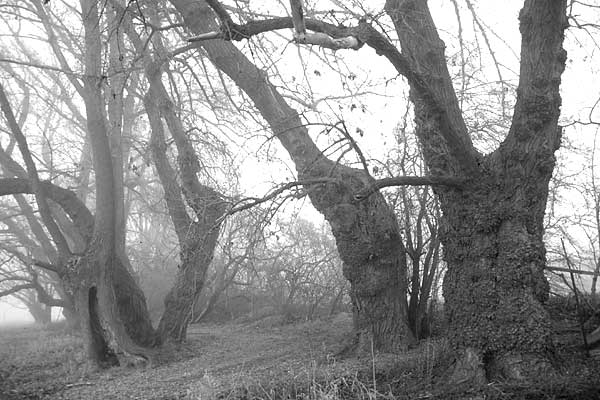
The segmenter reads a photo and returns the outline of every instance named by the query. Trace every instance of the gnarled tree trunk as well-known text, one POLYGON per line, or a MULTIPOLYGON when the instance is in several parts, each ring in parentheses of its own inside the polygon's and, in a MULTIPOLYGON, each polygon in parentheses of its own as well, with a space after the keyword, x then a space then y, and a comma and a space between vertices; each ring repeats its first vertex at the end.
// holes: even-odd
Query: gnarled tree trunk
POLYGON ((407 266, 400 242, 401 239, 396 217, 380 193, 360 202, 354 199, 354 194, 370 182, 371 178, 364 171, 337 165, 327 159, 322 159, 305 172, 300 172, 300 180, 327 176, 328 172, 338 181, 308 188, 309 197, 315 208, 322 213, 330 225, 335 238, 339 254, 343 262, 343 273, 350 283, 350 296, 353 306, 353 317, 359 348, 363 350, 371 348, 371 340, 375 349, 389 351, 401 350, 413 343, 414 338, 407 324, 407 282, 406 278, 407 266))
POLYGON ((522 37, 520 78, 512 124, 507 137, 496 151, 483 158, 472 145, 454 92, 444 56, 444 45, 437 33, 426 2, 403 0, 387 0, 386 10, 394 22, 406 61, 403 70, 411 86, 411 98, 415 106, 416 133, 422 145, 426 164, 432 174, 451 174, 466 178, 462 189, 436 188, 442 211, 441 238, 448 267, 443 286, 451 342, 456 349, 458 357, 453 377, 455 381, 474 380, 480 383, 491 377, 502 376, 515 379, 523 379, 551 369, 552 338, 548 316, 541 304, 547 296, 548 286, 544 276, 545 252, 543 241, 543 221, 549 181, 555 164, 554 151, 559 147, 560 129, 557 125, 561 103, 559 87, 566 57, 562 48, 566 1, 527 0, 520 15, 522 37))
MULTIPOLYGON (((537 191, 536 197, 528 198, 525 205, 519 197, 520 188, 514 188, 516 182, 522 182, 519 176, 515 176, 501 183, 492 177, 480 182, 475 189, 466 190, 461 193, 442 194, 444 255, 448 266, 443 286, 446 314, 449 324, 449 337, 454 346, 467 352, 474 350, 483 364, 488 378, 504 377, 521 379, 529 375, 535 376, 541 371, 546 372, 550 366, 548 362, 553 348, 549 318, 541 303, 548 296, 548 286, 543 273, 545 262, 545 251, 542 239, 541 221, 538 210, 545 205, 544 191, 537 191)), ((453 378, 460 380, 465 372, 458 367, 453 378)))
MULTIPOLYGON (((310 137, 297 112, 291 108, 273 85, 269 81, 267 76, 253 64, 231 43, 222 41, 201 42, 212 62, 235 82, 252 100, 264 119, 268 122, 274 135, 279 140, 290 155, 296 166, 300 180, 331 178, 337 182, 306 186, 310 199, 331 225, 340 256, 344 263, 344 275, 351 281, 351 295, 354 307, 354 319, 359 347, 371 349, 371 342, 376 350, 392 351, 404 348, 415 341, 406 323, 406 266, 398 252, 399 233, 395 215, 379 192, 363 204, 354 200, 352 194, 370 183, 370 179, 364 171, 353 169, 339 165, 325 158, 310 137)), ((213 11, 203 2, 184 0, 170 0, 182 17, 187 28, 197 34, 218 29, 213 11)))

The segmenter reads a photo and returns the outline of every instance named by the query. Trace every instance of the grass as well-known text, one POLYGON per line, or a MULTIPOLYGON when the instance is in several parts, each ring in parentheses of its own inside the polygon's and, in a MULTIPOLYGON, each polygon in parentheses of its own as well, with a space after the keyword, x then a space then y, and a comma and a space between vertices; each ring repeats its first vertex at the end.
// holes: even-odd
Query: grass
POLYGON ((357 358, 338 359, 335 355, 343 348, 351 329, 351 319, 337 319, 282 326, 271 321, 237 324, 191 326, 187 344, 171 349, 168 361, 145 368, 124 366, 104 371, 86 369, 82 339, 61 329, 48 330, 33 326, 0 330, 0 399, 177 399, 194 400, 217 399, 291 399, 329 400, 346 399, 494 399, 600 399, 600 363, 596 360, 582 358, 575 335, 560 337, 561 349, 560 375, 522 386, 496 382, 475 391, 469 388, 449 386, 443 381, 450 362, 448 345, 442 337, 422 342, 418 347, 400 355, 382 354, 357 358))
POLYGON ((80 379, 85 373, 86 367, 82 339, 60 328, 49 329, 34 325, 25 325, 16 327, 4 328, 0 333, 0 395, 20 397, 16 395, 21 392, 27 393, 30 398, 40 398, 46 393, 51 393, 56 389, 75 379, 80 379))

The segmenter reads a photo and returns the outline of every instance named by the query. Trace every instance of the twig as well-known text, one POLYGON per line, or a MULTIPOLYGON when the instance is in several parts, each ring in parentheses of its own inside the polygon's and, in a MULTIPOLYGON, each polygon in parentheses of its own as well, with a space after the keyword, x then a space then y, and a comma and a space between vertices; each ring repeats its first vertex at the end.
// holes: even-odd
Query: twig
POLYGON ((596 276, 600 275, 597 272, 591 271, 576 270, 569 268, 555 267, 551 267, 547 266, 543 268, 548 271, 552 271, 567 272, 582 275, 587 275, 596 276))
POLYGON ((339 181, 333 178, 329 178, 316 178, 290 182, 281 185, 277 188, 268 193, 261 198, 253 197, 244 198, 236 202, 218 221, 219 222, 226 217, 268 201, 276 197, 285 191, 300 186, 305 186, 332 183, 339 183, 339 181))
POLYGON ((338 123, 342 125, 343 129, 340 129, 337 123, 335 126, 338 130, 342 132, 342 133, 350 143, 350 144, 353 149, 357 154, 365 171, 368 176, 371 176, 368 169, 368 165, 365 157, 360 148, 354 139, 350 134, 348 130, 344 120, 342 120, 338 123))

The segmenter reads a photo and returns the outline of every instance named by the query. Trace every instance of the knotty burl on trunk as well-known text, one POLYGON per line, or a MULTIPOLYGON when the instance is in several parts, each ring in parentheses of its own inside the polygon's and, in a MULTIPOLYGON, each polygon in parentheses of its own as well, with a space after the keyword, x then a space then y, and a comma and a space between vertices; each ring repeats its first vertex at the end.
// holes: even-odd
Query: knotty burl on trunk
POLYGON ((444 48, 426 3, 407 0, 386 0, 386 10, 392 18, 407 60, 411 99, 415 107, 415 132, 421 144, 426 165, 432 175, 450 174, 464 177, 465 181, 461 189, 436 187, 442 211, 441 236, 448 268, 444 281, 444 296, 449 328, 450 342, 457 351, 457 363, 453 377, 454 381, 476 380, 482 383, 486 378, 501 376, 518 379, 549 371, 552 349, 551 328, 542 304, 549 290, 544 276, 545 252, 543 241, 543 221, 549 183, 555 164, 554 152, 558 149, 560 140, 559 118, 561 101, 559 87, 567 56, 562 46, 566 24, 565 1, 543 0, 526 0, 519 16, 522 39, 519 83, 511 127, 504 141, 493 153, 484 156, 477 151, 471 141, 446 64, 444 48))
POLYGON ((335 164, 323 158, 320 162, 316 162, 302 174, 301 179, 324 175, 323 171, 329 171, 336 178, 337 182, 317 185, 307 191, 312 203, 324 216, 329 223, 336 240, 338 252, 343 262, 343 274, 351 282, 350 295, 353 304, 354 325, 359 351, 374 349, 385 351, 395 351, 405 349, 416 341, 407 324, 407 306, 406 293, 407 287, 406 262, 401 253, 399 228, 396 217, 381 194, 377 193, 362 201, 355 200, 354 194, 372 180, 364 171, 335 164))
POLYGON ((448 267, 443 286, 446 316, 449 323, 449 339, 456 349, 476 349, 489 378, 500 376, 515 378, 522 378, 539 370, 547 370, 553 349, 550 321, 542 303, 547 298, 549 288, 543 273, 545 261, 545 248, 542 240, 541 215, 537 211, 546 204, 544 191, 529 199, 520 198, 521 188, 514 188, 522 181, 517 178, 498 183, 498 177, 488 175, 467 190, 440 193, 444 214, 442 222, 442 239, 445 257, 448 267))

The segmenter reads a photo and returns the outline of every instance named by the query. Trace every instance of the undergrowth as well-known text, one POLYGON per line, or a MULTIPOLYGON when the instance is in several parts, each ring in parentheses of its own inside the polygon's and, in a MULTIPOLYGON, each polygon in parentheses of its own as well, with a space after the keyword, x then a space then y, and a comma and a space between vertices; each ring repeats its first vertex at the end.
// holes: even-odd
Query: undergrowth
MULTIPOLYGON (((365 400, 386 399, 448 399, 499 400, 600 399, 600 361, 585 357, 577 331, 568 330, 558 336, 557 375, 545 377, 526 385, 503 382, 493 382, 484 387, 475 389, 446 384, 452 361, 452 351, 443 336, 423 341, 417 347, 402 354, 368 354, 361 357, 341 358, 337 356, 351 329, 351 316, 347 318, 282 325, 267 321, 260 323, 191 326, 188 343, 173 349, 171 358, 162 363, 144 368, 124 366, 105 371, 95 371, 86 367, 83 342, 80 337, 56 326, 46 329, 34 326, 0 330, 0 399, 173 399, 196 400, 219 399, 268 400, 291 399, 322 400, 355 399, 365 400)), ((559 321, 568 320, 570 307, 553 304, 562 310, 559 321)))

